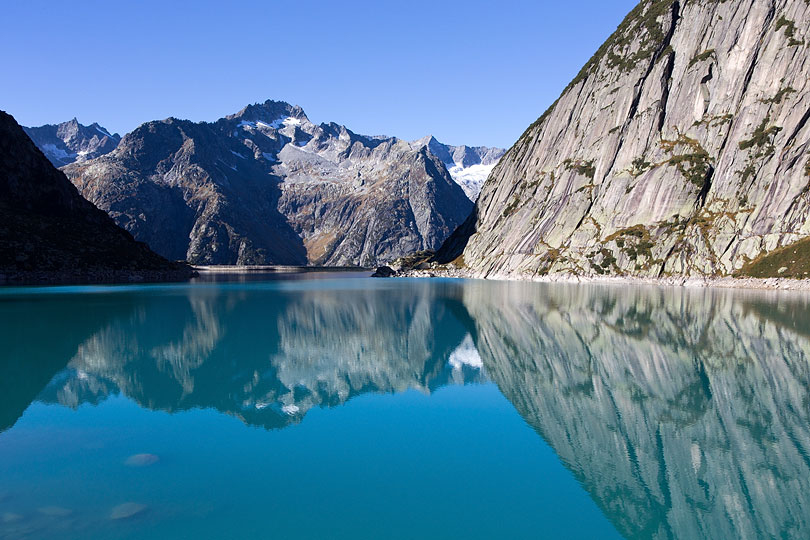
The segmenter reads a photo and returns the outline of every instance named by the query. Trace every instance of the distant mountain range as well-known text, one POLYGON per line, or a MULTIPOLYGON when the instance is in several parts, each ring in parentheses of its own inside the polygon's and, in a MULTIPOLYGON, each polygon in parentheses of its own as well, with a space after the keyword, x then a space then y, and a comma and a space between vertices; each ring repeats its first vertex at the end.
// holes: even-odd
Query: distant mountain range
POLYGON ((442 144, 432 136, 428 136, 413 143, 419 146, 425 146, 444 163, 454 181, 460 185, 470 200, 476 202, 484 182, 505 152, 502 148, 454 146, 442 144))
POLYGON ((97 123, 86 126, 81 124, 75 119, 55 125, 50 124, 38 127, 23 127, 26 133, 51 162, 55 166, 60 167, 75 162, 79 162, 95 158, 113 151, 121 140, 119 134, 111 134, 97 123))
POLYGON ((119 140, 97 124, 85 127, 75 120, 55 126, 25 129, 53 163, 61 163, 68 177, 86 198, 110 214, 118 224, 168 259, 184 259, 197 264, 375 265, 421 250, 435 250, 467 218, 483 182, 504 151, 494 148, 444 145, 431 136, 411 143, 393 137, 360 135, 337 123, 312 124, 300 107, 268 100, 216 121, 198 123, 173 118, 145 123, 119 140))
POLYGON ((191 276, 191 270, 184 265, 171 263, 153 252, 144 244, 135 241, 130 234, 118 227, 108 216, 82 197, 62 173, 55 168, 35 146, 12 116, 0 111, 0 283, 59 281, 122 281, 150 279, 183 279, 191 276))

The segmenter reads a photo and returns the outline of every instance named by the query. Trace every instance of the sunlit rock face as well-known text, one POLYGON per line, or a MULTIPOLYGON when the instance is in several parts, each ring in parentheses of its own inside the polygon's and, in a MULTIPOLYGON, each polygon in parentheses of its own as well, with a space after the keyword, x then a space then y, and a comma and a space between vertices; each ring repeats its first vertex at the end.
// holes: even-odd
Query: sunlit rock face
POLYGON ((496 295, 483 288, 465 289, 465 304, 476 323, 478 348, 487 373, 527 421, 551 445, 621 532, 631 538, 722 538, 805 537, 810 530, 806 509, 810 503, 810 411, 807 398, 810 385, 810 325, 806 316, 810 301, 753 292, 710 292, 675 289, 563 286, 525 288, 512 284, 496 295))
POLYGON ((423 144, 410 143, 393 137, 359 135, 336 123, 313 124, 301 108, 282 102, 269 101, 249 106, 213 123, 198 123, 173 118, 145 123, 126 135, 114 151, 96 159, 67 166, 64 171, 85 197, 107 212, 123 227, 164 256, 200 264, 362 265, 372 266, 421 250, 435 250, 469 214, 472 204, 442 161, 423 144))
POLYGON ((750 1, 642 0, 543 116, 533 123, 500 161, 485 184, 472 216, 445 246, 445 260, 453 260, 463 251, 465 265, 476 274, 522 276, 574 273, 582 275, 614 274, 644 276, 729 274, 741 268, 746 261, 810 235, 810 108, 808 52, 810 45, 810 4, 803 0, 750 1))

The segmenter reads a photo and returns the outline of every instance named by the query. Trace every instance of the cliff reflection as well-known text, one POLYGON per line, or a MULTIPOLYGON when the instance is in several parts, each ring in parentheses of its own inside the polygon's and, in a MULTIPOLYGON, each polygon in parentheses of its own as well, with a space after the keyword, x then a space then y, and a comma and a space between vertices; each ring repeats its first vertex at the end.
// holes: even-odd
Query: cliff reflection
POLYGON ((628 538, 711 538, 810 537, 810 409, 807 396, 810 385, 810 311, 806 299, 757 292, 579 286, 534 286, 510 284, 500 286, 498 293, 480 286, 467 287, 464 301, 476 323, 478 348, 487 372, 520 413, 554 449, 620 531, 628 538))

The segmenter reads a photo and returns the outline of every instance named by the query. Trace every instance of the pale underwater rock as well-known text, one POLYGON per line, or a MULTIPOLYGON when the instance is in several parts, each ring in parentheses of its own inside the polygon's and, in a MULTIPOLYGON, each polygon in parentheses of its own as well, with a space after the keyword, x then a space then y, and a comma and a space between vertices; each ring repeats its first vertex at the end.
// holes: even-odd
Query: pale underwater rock
POLYGON ((19 514, 11 512, 5 512, 0 517, 0 521, 6 524, 15 523, 21 521, 23 518, 23 516, 19 514))
POLYGON ((47 516, 54 517, 65 517, 69 516, 74 512, 70 509, 58 506, 45 506, 47 507, 42 507, 37 510, 40 514, 47 516))
POLYGON ((145 453, 140 454, 136 454, 129 457, 124 463, 126 466, 133 467, 144 467, 152 465, 156 463, 160 460, 159 456, 153 454, 145 453))
POLYGON ((143 504, 131 502, 126 502, 113 508, 110 514, 110 520, 121 520, 130 518, 140 514, 146 511, 147 506, 143 504))

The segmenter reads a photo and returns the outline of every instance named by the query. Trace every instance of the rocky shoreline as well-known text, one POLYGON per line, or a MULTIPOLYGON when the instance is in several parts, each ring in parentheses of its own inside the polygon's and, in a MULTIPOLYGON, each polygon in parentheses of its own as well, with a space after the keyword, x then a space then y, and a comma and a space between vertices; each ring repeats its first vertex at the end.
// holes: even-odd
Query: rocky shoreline
POLYGON ((283 265, 248 265, 244 266, 232 265, 193 265, 192 268, 200 274, 230 274, 273 273, 302 273, 325 272, 370 272, 374 269, 357 266, 305 266, 283 265))
POLYGON ((515 276, 517 275, 479 272, 463 269, 433 268, 431 269, 405 269, 397 271, 392 277, 435 277, 469 279, 482 279, 506 281, 528 281, 546 283, 587 283, 625 285, 650 285, 674 287, 755 289, 762 290, 777 290, 810 291, 810 278, 805 280, 782 278, 720 277, 685 277, 647 278, 627 276, 586 276, 570 274, 560 274, 540 276, 515 276))

